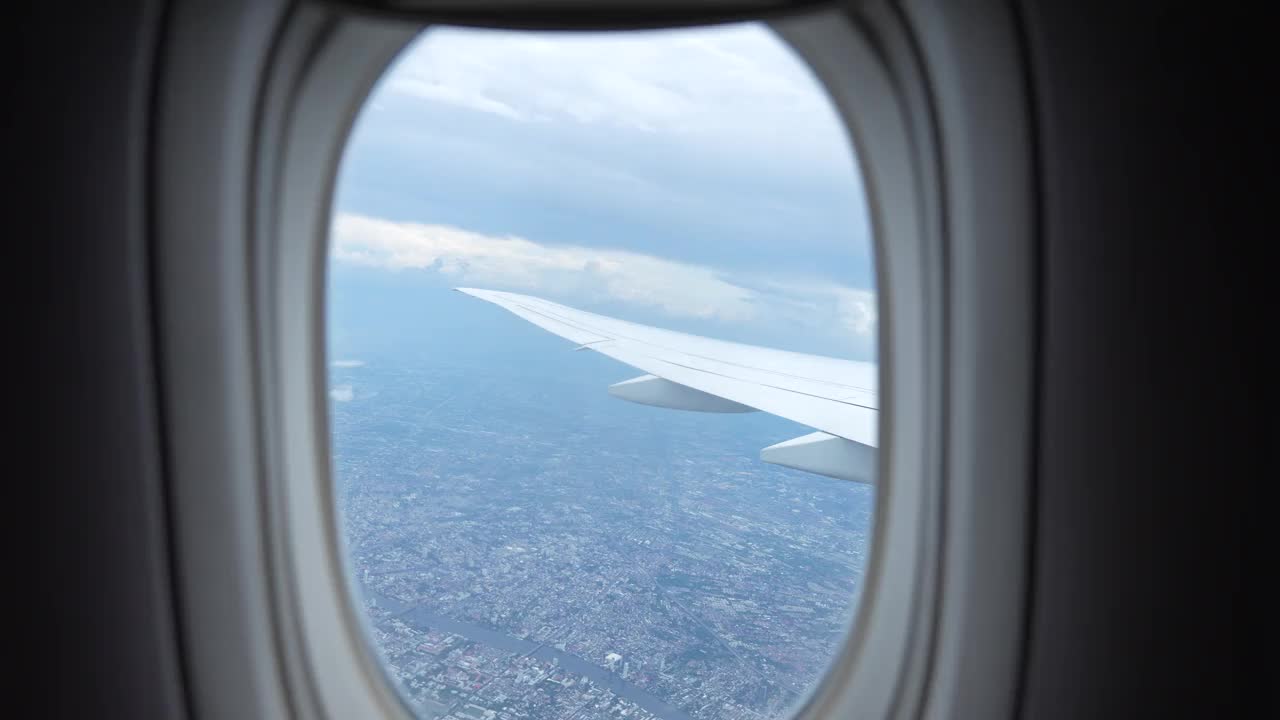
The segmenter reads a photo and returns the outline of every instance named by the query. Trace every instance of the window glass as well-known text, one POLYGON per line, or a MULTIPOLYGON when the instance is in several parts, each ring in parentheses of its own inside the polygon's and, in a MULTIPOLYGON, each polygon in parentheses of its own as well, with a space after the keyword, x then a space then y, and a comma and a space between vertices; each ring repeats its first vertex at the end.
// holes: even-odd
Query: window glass
POLYGON ((876 300, 866 204, 851 145, 829 100, 801 60, 762 24, 662 31, 577 34, 431 29, 406 49, 372 92, 349 139, 336 189, 328 282, 328 339, 333 466, 349 568, 375 649, 410 706, 423 718, 701 719, 782 717, 812 689, 847 634, 861 585, 872 521, 874 449, 857 422, 875 423, 876 300), (839 403, 841 433, 762 455, 762 449, 829 428, 808 422, 821 402, 839 403), (665 371, 687 373, 633 391, 608 391, 617 382, 665 371), (456 286, 510 292, 527 299, 455 293, 456 286), (787 352, 703 342, 648 327, 787 352))

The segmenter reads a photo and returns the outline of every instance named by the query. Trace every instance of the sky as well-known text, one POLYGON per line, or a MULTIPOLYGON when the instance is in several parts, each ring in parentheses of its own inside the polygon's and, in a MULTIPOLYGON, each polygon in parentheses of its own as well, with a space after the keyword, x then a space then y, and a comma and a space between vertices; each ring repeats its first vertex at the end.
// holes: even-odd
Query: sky
MULTIPOLYGON (((608 34, 541 33, 444 28, 430 30, 404 50, 373 90, 354 127, 340 168, 331 238, 331 299, 338 341, 355 339, 363 330, 436 313, 467 314, 468 324, 498 322, 491 309, 475 313, 447 287, 472 286, 521 292, 631 320, 725 339, 874 361, 876 313, 869 221, 853 150, 833 107, 803 63, 764 26, 750 25, 608 34)), ((449 322, 420 328, 423 332, 456 331, 449 322)))

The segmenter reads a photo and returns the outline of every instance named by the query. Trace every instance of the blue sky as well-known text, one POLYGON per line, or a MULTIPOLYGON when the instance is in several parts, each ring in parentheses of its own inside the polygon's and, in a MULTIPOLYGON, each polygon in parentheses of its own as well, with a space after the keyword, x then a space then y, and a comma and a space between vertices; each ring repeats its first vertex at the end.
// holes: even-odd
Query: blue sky
POLYGON ((874 280, 865 200, 850 144, 831 106, 801 61, 762 25, 620 34, 562 34, 432 29, 408 47, 379 82, 353 129, 340 173, 335 204, 331 273, 337 338, 350 337, 356 325, 436 312, 466 312, 446 287, 466 285, 524 292, 629 319, 728 339, 860 359, 874 359, 874 280))

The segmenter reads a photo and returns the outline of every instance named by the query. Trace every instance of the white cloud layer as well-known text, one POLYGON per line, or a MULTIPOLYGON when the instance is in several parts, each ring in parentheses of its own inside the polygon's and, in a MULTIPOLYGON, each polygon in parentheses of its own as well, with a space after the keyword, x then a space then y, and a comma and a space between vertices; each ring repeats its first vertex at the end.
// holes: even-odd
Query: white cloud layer
POLYGON ((330 394, 331 399, 337 402, 351 402, 354 398, 354 390, 352 385, 347 384, 331 387, 330 394))
POLYGON ((771 153, 791 154, 802 148, 830 158, 832 143, 845 144, 834 110, 805 64, 772 32, 759 23, 708 28, 622 33, 545 33, 447 28, 431 30, 405 52, 388 76, 385 92, 486 113, 519 122, 582 125, 647 132, 731 146, 735 151, 759 143, 771 153))
POLYGON ((878 315, 876 296, 872 291, 835 286, 831 286, 827 289, 835 296, 837 305, 837 315, 845 328, 861 336, 871 337, 875 334, 878 315))
POLYGON ((331 364, 336 368, 354 368, 363 366, 366 363, 362 360, 337 360, 331 364))
POLYGON ((753 282, 720 270, 627 251, 541 244, 516 236, 491 236, 442 225, 402 223, 343 213, 334 221, 332 255, 335 261, 393 270, 414 269, 436 272, 450 284, 524 291, 588 303, 619 302, 642 308, 659 310, 671 316, 715 320, 736 324, 759 323, 774 324, 835 325, 864 339, 874 338, 877 317, 874 292, 822 282, 753 282))

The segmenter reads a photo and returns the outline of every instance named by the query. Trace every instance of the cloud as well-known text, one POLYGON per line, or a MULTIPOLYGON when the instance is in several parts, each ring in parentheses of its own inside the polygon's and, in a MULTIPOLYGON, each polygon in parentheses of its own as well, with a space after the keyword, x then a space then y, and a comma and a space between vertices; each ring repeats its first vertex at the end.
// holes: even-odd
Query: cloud
POLYGON ((332 387, 329 394, 332 400, 336 402, 351 402, 354 398, 354 390, 352 385, 348 384, 332 387))
POLYGON ((366 363, 362 360, 339 360, 332 363, 333 367, 338 368, 354 368, 363 366, 366 363))
POLYGON ((416 269, 435 273, 452 285, 465 285, 532 292, 586 304, 615 302, 658 311, 674 317, 706 319, 741 325, 758 323, 785 326, 829 327, 867 339, 874 338, 876 322, 875 294, 870 291, 822 282, 763 280, 708 267, 628 251, 542 244, 517 236, 492 236, 443 225, 403 223, 351 214, 340 214, 334 219, 332 255, 334 261, 392 270, 416 269))
POLYGON ((868 290, 839 287, 832 287, 827 290, 832 293, 836 300, 838 318, 843 327, 859 335, 868 336, 874 334, 878 320, 878 313, 875 293, 868 290))
POLYGON ((521 113, 505 103, 466 89, 423 80, 417 77, 410 76, 396 79, 391 86, 398 92, 468 109, 487 112, 511 119, 526 119, 521 113))
POLYGON ((484 113, 517 122, 590 126, 662 134, 731 145, 736 152, 755 142, 779 155, 792 155, 796 148, 806 147, 830 156, 831 141, 846 144, 833 107, 805 63, 767 27, 754 23, 705 28, 619 33, 560 33, 447 28, 431 29, 407 49, 388 74, 381 92, 484 113))
POLYGON ((762 24, 649 32, 565 34, 449 28, 427 30, 388 70, 352 132, 335 197, 336 208, 377 217, 452 225, 496 235, 508 233, 586 247, 605 245, 700 265, 719 266, 730 253, 735 263, 859 284, 871 284, 870 232, 865 195, 844 125, 803 63, 762 24))

